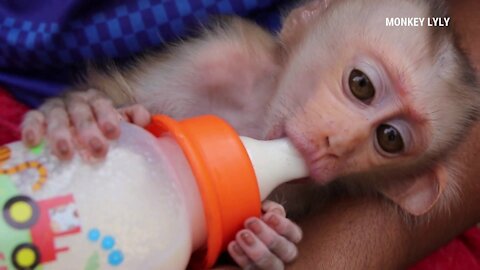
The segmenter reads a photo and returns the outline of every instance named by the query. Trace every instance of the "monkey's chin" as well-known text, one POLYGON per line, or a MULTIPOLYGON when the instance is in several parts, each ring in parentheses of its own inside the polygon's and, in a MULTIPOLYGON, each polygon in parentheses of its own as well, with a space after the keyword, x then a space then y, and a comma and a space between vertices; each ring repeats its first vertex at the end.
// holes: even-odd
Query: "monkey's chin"
POLYGON ((311 170, 310 173, 311 177, 313 178, 314 182, 321 185, 325 185, 333 181, 334 177, 332 176, 333 174, 326 172, 322 170, 311 170))
POLYGON ((331 182, 335 179, 332 173, 328 173, 321 171, 314 170, 310 170, 310 175, 309 177, 292 180, 287 183, 290 184, 309 184, 314 183, 320 185, 326 185, 331 182))
POLYGON ((314 179, 310 177, 305 177, 307 178, 303 178, 297 179, 287 182, 287 184, 304 184, 315 183, 314 179))
POLYGON ((265 136, 265 139, 268 140, 272 140, 282 138, 286 136, 283 125, 279 124, 275 124, 267 133, 265 136))
POLYGON ((330 166, 335 162, 327 159, 329 158, 326 158, 314 164, 314 165, 310 167, 310 175, 316 183, 323 185, 327 184, 335 179, 335 177, 337 173, 328 166, 330 166))

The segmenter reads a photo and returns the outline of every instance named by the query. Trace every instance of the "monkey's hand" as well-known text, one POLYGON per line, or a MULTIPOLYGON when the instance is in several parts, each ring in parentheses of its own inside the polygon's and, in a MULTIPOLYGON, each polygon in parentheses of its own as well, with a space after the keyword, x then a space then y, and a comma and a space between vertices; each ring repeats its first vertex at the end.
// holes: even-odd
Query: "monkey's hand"
POLYGON ((261 218, 252 217, 245 221, 245 228, 236 234, 236 239, 228 245, 228 252, 238 265, 244 269, 254 269, 277 270, 284 269, 286 264, 293 262, 297 256, 298 252, 296 245, 302 238, 302 232, 299 226, 290 220, 286 218, 286 212, 282 205, 271 201, 265 201, 262 206, 264 213, 261 218))
POLYGON ((86 150, 87 155, 97 158, 101 158, 106 155, 108 148, 108 139, 117 139, 120 133, 119 125, 120 119, 122 119, 141 126, 147 125, 150 120, 150 115, 146 109, 139 105, 134 105, 117 110, 113 105, 111 100, 98 91, 93 89, 85 91, 73 91, 69 92, 62 98, 52 98, 36 110, 29 111, 24 118, 22 125, 22 140, 28 146, 34 146, 38 144, 45 138, 52 148, 53 152, 59 159, 67 160, 72 158, 75 146, 79 145, 86 150))

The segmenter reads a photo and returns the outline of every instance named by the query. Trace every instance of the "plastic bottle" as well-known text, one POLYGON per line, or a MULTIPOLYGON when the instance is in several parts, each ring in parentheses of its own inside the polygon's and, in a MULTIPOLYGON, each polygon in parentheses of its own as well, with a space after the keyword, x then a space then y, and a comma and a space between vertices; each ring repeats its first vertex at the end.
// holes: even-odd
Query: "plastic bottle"
POLYGON ((307 176, 307 169, 299 155, 286 139, 264 142, 238 137, 233 129, 216 116, 205 116, 177 122, 165 116, 155 116, 147 128, 150 132, 136 126, 125 123, 121 124, 121 137, 111 145, 106 159, 90 165, 77 155, 71 162, 59 162, 44 144, 28 150, 19 142, 0 147, 0 269, 33 269, 39 266, 46 270, 53 269, 185 269, 190 261, 190 269, 209 269, 248 216, 260 216, 260 203, 276 186, 288 180, 307 176))

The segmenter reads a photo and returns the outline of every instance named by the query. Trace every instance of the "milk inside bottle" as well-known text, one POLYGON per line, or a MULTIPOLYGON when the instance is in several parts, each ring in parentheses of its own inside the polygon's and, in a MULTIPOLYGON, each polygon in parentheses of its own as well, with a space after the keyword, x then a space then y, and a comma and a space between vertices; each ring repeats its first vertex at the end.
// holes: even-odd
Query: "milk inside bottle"
POLYGON ((121 123, 121 137, 112 143, 106 158, 100 162, 88 163, 77 155, 71 161, 61 162, 52 155, 45 143, 33 148, 26 148, 20 141, 0 147, 0 208, 2 212, 0 219, 0 269, 185 269, 192 253, 196 251, 196 262, 190 263, 193 268, 206 268, 211 266, 220 252, 232 238, 247 217, 260 214, 260 200, 281 182, 307 175, 306 168, 296 152, 285 140, 262 143, 248 138, 241 139, 234 135, 231 128, 218 118, 210 116, 188 120, 178 123, 164 116, 155 117, 149 129, 151 133, 139 127, 125 123, 121 123), (284 154, 268 154, 271 148, 284 154))

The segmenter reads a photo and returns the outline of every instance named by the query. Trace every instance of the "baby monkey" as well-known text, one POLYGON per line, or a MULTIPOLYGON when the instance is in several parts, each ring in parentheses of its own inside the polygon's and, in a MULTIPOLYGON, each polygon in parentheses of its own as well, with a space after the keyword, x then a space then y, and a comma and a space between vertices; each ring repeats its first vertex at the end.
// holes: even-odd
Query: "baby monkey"
MULTIPOLYGON (((63 98, 50 100, 36 111, 29 112, 23 123, 23 139, 29 145, 36 145, 45 135, 60 158, 68 159, 73 155, 74 140, 89 149, 95 157, 105 156, 109 140, 118 137, 118 113, 135 124, 144 125, 148 123, 150 113, 162 113, 181 118, 202 114, 215 114, 227 120, 243 135, 266 139, 288 136, 304 156, 309 165, 312 179, 317 183, 326 184, 338 178, 344 181, 367 186, 383 194, 407 212, 416 216, 426 213, 439 200, 452 200, 453 186, 441 163, 462 139, 477 116, 480 104, 480 91, 472 69, 463 53, 457 48, 451 27, 395 27, 386 25, 386 19, 394 17, 448 17, 444 1, 424 0, 312 0, 304 3, 289 13, 280 32, 275 37, 253 24, 237 18, 223 19, 207 27, 202 36, 169 47, 166 51, 145 55, 128 67, 109 66, 106 70, 89 69, 84 80, 63 98), (124 106, 118 112, 113 107, 124 106)), ((268 212, 260 219, 247 219, 246 228, 229 247, 229 252, 241 267, 255 266, 262 269, 278 269, 283 267, 282 262, 290 262, 296 255, 295 243, 301 238, 300 229, 286 218, 282 209, 274 204, 269 204, 277 213, 268 212)), ((297 201, 304 197, 297 194, 297 201)))

